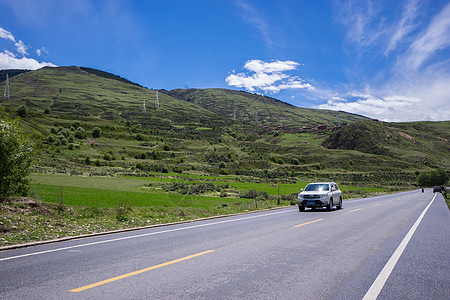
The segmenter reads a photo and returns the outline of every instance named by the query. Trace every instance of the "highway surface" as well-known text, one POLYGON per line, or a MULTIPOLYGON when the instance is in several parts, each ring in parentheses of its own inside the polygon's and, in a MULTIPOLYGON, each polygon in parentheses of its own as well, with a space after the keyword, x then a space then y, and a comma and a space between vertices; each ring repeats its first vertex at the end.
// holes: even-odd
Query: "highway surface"
POLYGON ((450 299, 450 213, 441 194, 434 194, 429 189, 422 193, 418 190, 390 195, 344 201, 344 209, 331 211, 321 210, 301 212, 295 207, 236 216, 82 239, 0 252, 0 299, 13 299, 450 299))

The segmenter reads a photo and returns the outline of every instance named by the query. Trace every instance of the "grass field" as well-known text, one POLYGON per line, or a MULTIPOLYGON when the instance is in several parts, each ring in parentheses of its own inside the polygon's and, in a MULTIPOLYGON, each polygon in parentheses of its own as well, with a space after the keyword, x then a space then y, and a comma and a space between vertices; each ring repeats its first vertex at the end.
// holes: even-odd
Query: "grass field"
MULTIPOLYGON (((222 197, 207 195, 184 195, 174 192, 166 192, 163 188, 165 184, 175 182, 193 185, 209 182, 215 185, 228 185, 229 189, 234 191, 234 195, 246 192, 252 189, 265 192, 271 196, 292 195, 294 200, 297 193, 308 184, 308 182, 284 183, 258 182, 248 182, 236 181, 240 178, 226 176, 222 177, 214 176, 167 174, 161 175, 157 173, 151 173, 152 177, 88 177, 41 174, 31 176, 32 182, 32 190, 37 197, 45 202, 58 203, 62 201, 67 205, 108 208, 115 207, 122 202, 126 202, 135 207, 196 207, 200 209, 207 209, 216 208, 225 204, 230 205, 236 202, 250 202, 254 200, 235 197, 222 197)), ((388 192, 388 189, 350 186, 341 185, 344 195, 360 191, 359 195, 388 192)))

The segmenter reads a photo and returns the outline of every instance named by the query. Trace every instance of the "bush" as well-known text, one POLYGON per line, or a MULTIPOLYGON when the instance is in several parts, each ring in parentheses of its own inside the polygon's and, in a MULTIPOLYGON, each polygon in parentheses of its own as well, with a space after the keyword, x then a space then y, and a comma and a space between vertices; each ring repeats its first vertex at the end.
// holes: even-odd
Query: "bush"
POLYGON ((252 199, 256 199, 258 195, 258 192, 256 190, 252 189, 249 190, 240 196, 242 198, 252 199))
POLYGON ((86 133, 84 129, 85 128, 79 127, 76 130, 76 131, 74 135, 77 139, 82 139, 86 137, 86 133))
POLYGON ((441 169, 437 169, 437 170, 421 173, 417 176, 416 181, 419 186, 423 187, 442 186, 446 185, 449 180, 449 178, 447 172, 441 169))
POLYGON ((28 188, 28 181, 27 177, 31 172, 34 159, 32 146, 31 142, 19 127, 19 124, 17 120, 12 120, 6 117, 2 116, 2 120, 0 120, 0 201, 6 198, 17 194, 26 195, 28 188))
POLYGON ((25 105, 21 105, 17 110, 18 115, 23 118, 25 118, 28 114, 28 110, 26 106, 25 105))
POLYGON ((98 127, 94 127, 92 133, 93 138, 99 138, 101 135, 101 129, 98 127))

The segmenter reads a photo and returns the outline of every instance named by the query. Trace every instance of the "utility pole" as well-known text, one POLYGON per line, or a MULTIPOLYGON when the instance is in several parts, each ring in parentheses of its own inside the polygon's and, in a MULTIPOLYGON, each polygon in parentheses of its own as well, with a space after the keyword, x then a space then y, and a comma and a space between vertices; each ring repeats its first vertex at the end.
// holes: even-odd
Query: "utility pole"
POLYGON ((156 97, 155 104, 155 108, 158 108, 159 107, 158 92, 156 89, 156 97))
POLYGON ((4 94, 4 99, 10 99, 9 83, 9 77, 7 73, 6 75, 6 84, 4 94))

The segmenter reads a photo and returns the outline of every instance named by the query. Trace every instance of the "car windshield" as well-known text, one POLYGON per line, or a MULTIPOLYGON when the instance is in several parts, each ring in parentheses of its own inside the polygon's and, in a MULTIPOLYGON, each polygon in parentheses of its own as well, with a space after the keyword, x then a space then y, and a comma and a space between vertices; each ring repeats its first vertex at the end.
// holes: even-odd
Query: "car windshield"
POLYGON ((329 191, 329 185, 327 184, 309 184, 305 189, 305 191, 329 191))

